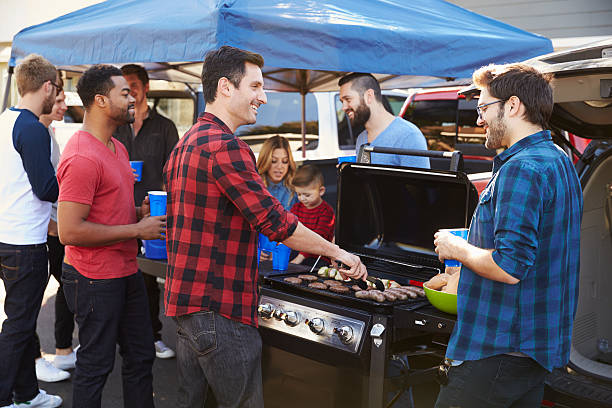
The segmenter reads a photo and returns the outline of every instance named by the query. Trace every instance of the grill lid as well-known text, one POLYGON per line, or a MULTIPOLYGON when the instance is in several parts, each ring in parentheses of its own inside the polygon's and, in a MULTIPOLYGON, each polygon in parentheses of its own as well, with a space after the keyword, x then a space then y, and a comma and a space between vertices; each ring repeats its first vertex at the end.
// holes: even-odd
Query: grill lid
POLYGON ((362 256, 366 262, 381 264, 377 269, 391 267, 394 273, 402 273, 422 280, 427 279, 434 273, 430 268, 443 268, 434 250, 433 235, 438 229, 467 227, 478 200, 477 191, 464 173, 355 163, 344 163, 340 169, 338 179, 338 201, 336 225, 336 241, 342 248, 362 256))

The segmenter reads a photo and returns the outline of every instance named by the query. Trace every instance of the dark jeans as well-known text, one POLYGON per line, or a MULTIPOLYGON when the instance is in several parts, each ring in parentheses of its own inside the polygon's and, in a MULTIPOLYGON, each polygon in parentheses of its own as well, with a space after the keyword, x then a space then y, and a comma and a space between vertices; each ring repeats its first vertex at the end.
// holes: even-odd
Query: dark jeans
MULTIPOLYGON (((160 301, 160 290, 159 285, 157 282, 157 277, 143 273, 143 275, 148 301, 150 318, 152 325, 153 336, 155 341, 161 340, 162 323, 159 317, 160 309, 159 305, 160 301)), ((139 240, 138 241, 139 254, 142 254, 143 241, 139 240)))
POLYGON ((480 360, 466 361, 460 365, 449 368, 448 377, 449 381, 447 387, 442 385, 435 407, 440 408, 454 407, 475 408, 481 407, 492 408, 500 407, 523 408, 539 408, 544 395, 544 379, 547 371, 531 358, 502 354, 480 360))
MULTIPOLYGON (((64 247, 57 236, 47 235, 47 247, 49 263, 49 273, 56 279, 59 284, 55 299, 55 347, 59 349, 65 349, 71 347, 72 343, 74 327, 74 316, 69 309, 64 295, 63 286, 61 279, 63 258, 64 258, 64 247)), ((40 348, 40 341, 37 334, 35 337, 38 352, 36 358, 41 357, 40 348)))
POLYGON ((145 284, 148 301, 150 318, 152 325, 153 336, 155 341, 161 340, 161 336, 162 324, 159 317, 160 309, 159 305, 160 303, 160 289, 156 277, 148 274, 142 274, 145 284))
POLYGON ((14 401, 26 401, 35 397, 38 393, 38 384, 36 376, 34 360, 38 350, 34 339, 37 319, 41 306, 44 291, 48 279, 47 260, 47 253, 45 244, 27 245, 13 245, 0 243, 0 275, 4 284, 6 295, 4 305, 4 310, 7 317, 3 323, 0 338, 0 406, 10 405, 14 401))
POLYGON ((146 295, 141 272, 123 278, 109 279, 91 279, 82 275, 72 266, 64 264, 62 277, 65 294, 69 308, 74 312, 79 329, 79 338, 80 346, 78 350, 75 374, 73 382, 73 408, 97 408, 101 406, 102 391, 108 376, 113 369, 117 343, 122 357, 122 371, 124 407, 135 408, 153 407, 152 367, 155 356, 146 295))
POLYGON ((231 320, 209 311, 204 311, 176 317, 177 329, 177 359, 179 387, 177 408, 202 408, 206 399, 207 387, 210 386, 218 404, 218 408, 243 407, 263 407, 263 395, 261 361, 262 342, 258 330, 254 327, 231 320))

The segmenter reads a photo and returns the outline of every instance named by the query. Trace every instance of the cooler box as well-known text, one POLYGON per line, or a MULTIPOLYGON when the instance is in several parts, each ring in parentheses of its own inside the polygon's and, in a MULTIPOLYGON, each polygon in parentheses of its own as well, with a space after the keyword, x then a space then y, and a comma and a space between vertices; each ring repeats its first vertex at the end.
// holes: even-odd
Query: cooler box
POLYGON ((143 243, 145 251, 145 257, 152 259, 167 259, 166 240, 143 240, 143 243))

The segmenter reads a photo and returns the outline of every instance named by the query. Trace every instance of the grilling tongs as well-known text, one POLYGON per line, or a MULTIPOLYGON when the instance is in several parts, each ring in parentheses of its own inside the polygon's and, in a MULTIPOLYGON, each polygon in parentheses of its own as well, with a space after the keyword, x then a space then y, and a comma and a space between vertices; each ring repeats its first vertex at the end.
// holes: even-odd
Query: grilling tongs
MULTIPOLYGON (((386 290, 385 289, 383 282, 379 279, 371 276, 367 276, 366 280, 372 283, 373 283, 377 290, 382 291, 386 290)), ((368 290, 368 286, 366 282, 362 280, 355 280, 353 279, 352 281, 363 290, 368 290)))
MULTIPOLYGON (((379 279, 372 276, 367 276, 366 280, 374 284, 377 290, 381 291, 385 291, 385 286, 383 282, 379 279)), ((363 290, 368 290, 368 286, 366 282, 367 281, 351 279, 352 283, 357 285, 363 290)), ((341 269, 350 269, 340 261, 336 260, 337 265, 341 269)))

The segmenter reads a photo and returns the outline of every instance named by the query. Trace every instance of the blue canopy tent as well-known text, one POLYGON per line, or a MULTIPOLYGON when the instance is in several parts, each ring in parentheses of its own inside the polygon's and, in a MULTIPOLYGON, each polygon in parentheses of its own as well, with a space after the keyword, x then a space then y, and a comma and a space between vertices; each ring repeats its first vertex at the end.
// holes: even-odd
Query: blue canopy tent
MULTIPOLYGON (((184 0, 177 2, 162 0, 108 0, 21 31, 14 38, 9 66, 14 67, 29 53, 39 53, 64 70, 79 71, 94 63, 144 63, 152 78, 199 84, 202 59, 206 52, 222 45, 229 45, 261 53, 265 59, 265 85, 267 89, 305 93, 311 91, 337 89, 337 79, 342 73, 355 71, 376 73, 383 86, 390 79, 394 87, 402 87, 401 76, 426 76, 427 81, 469 77, 475 68, 494 62, 500 63, 522 60, 553 51, 550 40, 469 11, 441 0, 259 0, 184 0)), ((8 92, 2 107, 6 107, 8 92)))

